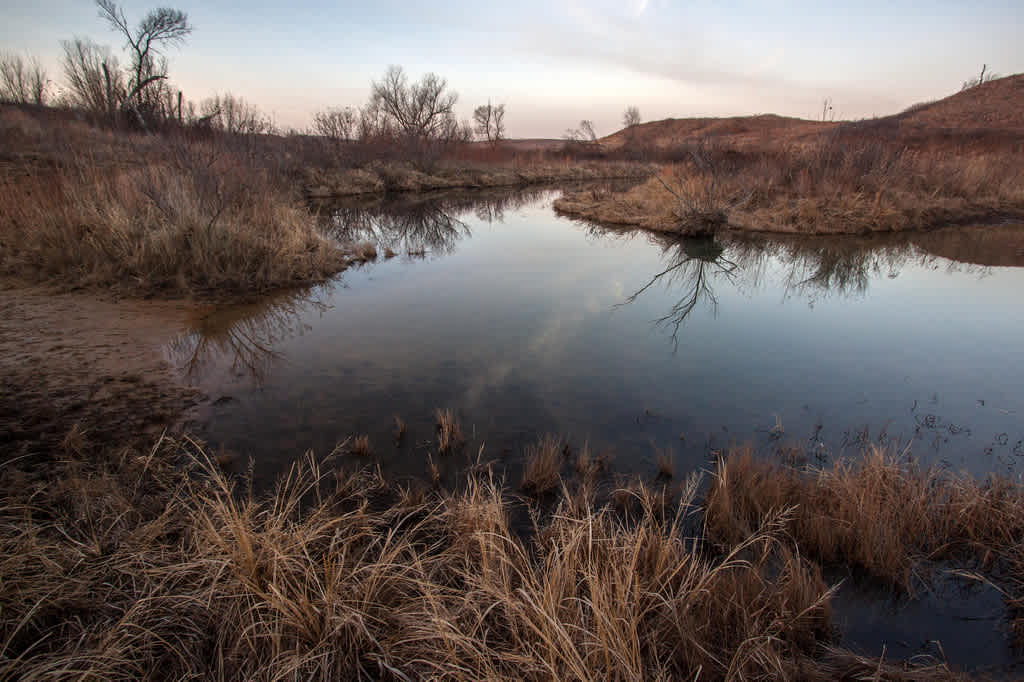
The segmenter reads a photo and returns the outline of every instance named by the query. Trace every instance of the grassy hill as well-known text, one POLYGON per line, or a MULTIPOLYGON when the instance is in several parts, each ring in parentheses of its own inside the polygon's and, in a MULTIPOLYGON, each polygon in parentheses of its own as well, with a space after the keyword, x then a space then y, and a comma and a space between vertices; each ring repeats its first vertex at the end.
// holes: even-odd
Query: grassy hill
POLYGON ((889 116, 859 121, 824 122, 766 114, 740 117, 669 119, 650 122, 616 132, 600 140, 605 149, 614 150, 629 146, 652 149, 665 149, 705 140, 738 149, 751 150, 814 143, 823 134, 836 130, 910 144, 926 141, 955 141, 993 139, 1024 142, 1024 73, 987 82, 937 101, 915 105, 900 113, 889 116))

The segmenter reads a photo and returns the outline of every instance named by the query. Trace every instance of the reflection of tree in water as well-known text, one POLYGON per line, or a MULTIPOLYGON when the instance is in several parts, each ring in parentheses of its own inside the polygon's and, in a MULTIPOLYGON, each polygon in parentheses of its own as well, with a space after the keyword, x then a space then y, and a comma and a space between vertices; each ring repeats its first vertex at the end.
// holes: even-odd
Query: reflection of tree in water
POLYGON ((872 280, 881 277, 895 278, 914 255, 914 251, 908 242, 888 243, 846 236, 838 238, 823 238, 807 237, 795 239, 736 238, 729 245, 729 253, 745 271, 751 273, 755 282, 759 282, 770 263, 781 265, 781 281, 786 299, 794 296, 805 297, 812 303, 821 296, 832 295, 843 297, 861 296, 866 293, 872 280))
MULTIPOLYGON (((670 328, 673 346, 678 347, 678 333, 683 323, 698 306, 706 303, 717 313, 718 300, 712 285, 723 280, 739 290, 758 290, 770 280, 780 282, 786 301, 794 297, 805 299, 812 305, 821 298, 834 296, 847 298, 866 295, 872 281, 881 278, 897 278, 906 265, 986 276, 989 268, 968 263, 959 263, 930 253, 921 245, 919 237, 902 235, 859 237, 845 236, 837 237, 742 235, 732 234, 718 238, 705 240, 653 238, 662 244, 665 267, 619 306, 630 304, 659 282, 683 294, 666 314, 655 320, 654 324, 670 328)), ((603 237, 619 231, 591 225, 591 233, 603 237)))
POLYGON ((403 196, 341 201, 321 204, 318 208, 323 221, 322 227, 327 234, 343 243, 372 242, 380 248, 415 256, 430 253, 441 254, 453 252, 461 238, 471 237, 471 231, 462 218, 472 212, 478 220, 490 223, 503 221, 507 211, 516 211, 540 198, 546 190, 475 190, 471 192, 447 192, 430 195, 403 196))
POLYGON ((233 375, 249 375, 257 384, 262 384, 272 366, 283 357, 276 347, 282 342, 311 328, 304 320, 311 311, 322 312, 328 307, 309 290, 299 290, 268 297, 256 303, 232 306, 218 310, 200 320, 194 328, 176 338, 169 346, 171 358, 190 380, 197 380, 214 367, 229 363, 233 375))
POLYGON ((731 282, 738 265, 724 256, 725 248, 712 238, 672 240, 663 244, 663 257, 668 266, 653 276, 648 282, 619 305, 629 305, 658 282, 672 289, 677 287, 685 293, 670 309, 667 313, 652 323, 672 329, 671 337, 674 349, 678 347, 678 333, 681 325, 701 302, 706 302, 717 312, 718 300, 712 288, 712 281, 720 276, 731 282))

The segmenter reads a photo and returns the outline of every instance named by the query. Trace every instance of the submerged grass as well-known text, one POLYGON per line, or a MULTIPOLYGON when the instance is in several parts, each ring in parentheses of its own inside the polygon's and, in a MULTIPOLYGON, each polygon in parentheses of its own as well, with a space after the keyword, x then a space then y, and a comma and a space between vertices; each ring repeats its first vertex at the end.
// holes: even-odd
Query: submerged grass
POLYGON ((453 411, 449 409, 435 409, 435 422, 437 434, 438 449, 440 453, 445 454, 461 447, 465 441, 464 437, 461 430, 461 426, 453 411))

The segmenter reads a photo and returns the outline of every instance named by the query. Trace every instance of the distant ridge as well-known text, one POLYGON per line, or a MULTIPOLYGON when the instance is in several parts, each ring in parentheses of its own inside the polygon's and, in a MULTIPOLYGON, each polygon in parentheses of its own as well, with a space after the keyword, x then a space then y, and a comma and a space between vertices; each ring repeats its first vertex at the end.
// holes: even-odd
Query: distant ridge
POLYGON ((854 132, 874 133, 884 131, 889 136, 915 138, 927 137, 929 133, 997 133, 1005 137, 1024 137, 1024 74, 1018 74, 991 81, 933 102, 919 104, 895 115, 853 122, 824 122, 766 114, 739 117, 668 119, 648 122, 609 135, 599 140, 606 149, 613 150, 628 144, 650 148, 666 148, 703 140, 723 143, 738 148, 765 148, 813 141, 824 132, 843 126, 854 132))

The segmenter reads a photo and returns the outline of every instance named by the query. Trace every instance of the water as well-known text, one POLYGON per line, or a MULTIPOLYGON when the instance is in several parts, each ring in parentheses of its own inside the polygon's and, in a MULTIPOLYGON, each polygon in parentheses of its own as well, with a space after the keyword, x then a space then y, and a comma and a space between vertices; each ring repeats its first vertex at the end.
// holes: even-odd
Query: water
MULTIPOLYGON (((524 445, 549 432, 612 454, 617 472, 654 474, 656 450, 671 451, 678 473, 703 468, 716 452, 736 442, 771 449, 788 447, 811 459, 856 453, 867 442, 906 447, 916 457, 974 473, 1014 470, 1024 453, 1024 307, 1024 226, 968 228, 897 238, 736 238, 678 242, 659 235, 604 229, 557 217, 550 205, 557 192, 487 193, 379 200, 320 208, 327 228, 340 239, 370 240, 380 247, 379 262, 352 268, 326 285, 216 311, 168 347, 169 356, 209 397, 198 423, 203 437, 255 461, 256 477, 272 478, 308 447, 325 454, 346 436, 366 433, 385 474, 422 478, 433 443, 435 408, 452 408, 470 437, 467 452, 483 452, 515 477, 524 445), (402 444, 392 442, 393 414, 409 424, 402 444), (385 260, 386 247, 399 255, 385 260)), ((445 463, 451 477, 465 462, 454 459, 445 463)))
MULTIPOLYGON (((832 238, 724 237, 716 241, 675 241, 663 236, 601 228, 557 217, 550 206, 558 192, 486 193, 366 201, 320 208, 326 228, 339 239, 374 242, 381 254, 377 262, 351 269, 327 284, 213 312, 168 347, 168 355, 208 397, 199 414, 199 435, 253 462, 257 486, 270 481, 308 447, 324 455, 348 435, 368 434, 373 452, 362 464, 378 463, 388 479, 424 479, 430 455, 450 483, 480 451, 516 484, 524 446, 548 432, 611 454, 615 472, 653 478, 657 451, 671 452, 677 474, 706 468, 717 453, 735 442, 824 462, 874 443, 979 476, 992 472, 1017 474, 1024 454, 1024 328, 1024 225, 950 229, 919 235, 832 238), (433 417, 436 407, 455 410, 470 441, 459 456, 437 456, 433 417), (409 432, 399 444, 392 437, 394 414, 406 421, 409 432)), ((998 674, 1011 664, 999 594, 984 587, 945 586, 918 599, 897 601, 846 581, 834 604, 846 645, 876 656, 946 655, 955 663, 998 674)))

